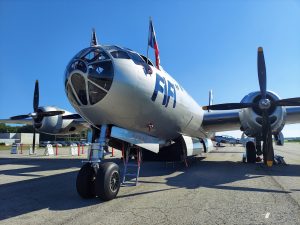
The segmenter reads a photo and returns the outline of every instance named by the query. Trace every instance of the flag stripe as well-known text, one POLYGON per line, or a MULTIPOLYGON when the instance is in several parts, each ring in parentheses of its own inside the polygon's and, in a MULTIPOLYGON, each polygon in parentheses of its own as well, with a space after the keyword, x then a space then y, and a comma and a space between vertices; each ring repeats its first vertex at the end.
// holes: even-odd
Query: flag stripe
POLYGON ((159 53, 158 45, 156 39, 156 37, 154 29, 152 22, 152 21, 150 18, 149 31, 148 45, 154 49, 155 51, 156 67, 159 69, 160 62, 159 53))

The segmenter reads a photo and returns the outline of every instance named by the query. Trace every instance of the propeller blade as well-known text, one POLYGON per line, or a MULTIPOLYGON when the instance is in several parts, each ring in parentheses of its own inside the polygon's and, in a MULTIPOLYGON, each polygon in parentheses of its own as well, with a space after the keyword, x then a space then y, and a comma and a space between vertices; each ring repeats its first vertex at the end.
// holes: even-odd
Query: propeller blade
POLYGON ((252 107, 258 105, 254 103, 225 103, 223 104, 217 104, 213 105, 205 106, 202 107, 203 110, 226 110, 239 109, 252 107))
POLYGON ((276 106, 300 106, 300 98, 298 97, 294 98, 283 99, 279 100, 273 103, 276 106))
POLYGON ((264 48, 260 47, 258 49, 257 61, 258 71, 258 75, 260 90, 261 94, 263 99, 266 99, 266 70, 264 56, 263 49, 264 48))
POLYGON ((273 165, 274 159, 274 152, 272 138, 272 133, 271 126, 269 118, 268 111, 267 110, 263 110, 263 117, 262 132, 263 148, 264 162, 267 166, 271 167, 273 165))
POLYGON ((78 119, 83 118, 78 114, 69 114, 71 115, 62 116, 62 119, 78 119))
POLYGON ((38 111, 39 101, 39 85, 38 80, 36 80, 34 92, 33 105, 34 112, 37 112, 38 111))
POLYGON ((35 152, 35 140, 36 136, 35 138, 36 134, 35 125, 33 125, 33 138, 32 151, 33 155, 35 152))
POLYGON ((56 111, 47 111, 38 113, 39 116, 42 116, 47 117, 52 116, 61 115, 65 113, 65 111, 62 111, 58 110, 56 111))
POLYGON ((26 114, 28 115, 21 115, 10 117, 11 120, 16 120, 25 119, 30 117, 30 115, 26 114))

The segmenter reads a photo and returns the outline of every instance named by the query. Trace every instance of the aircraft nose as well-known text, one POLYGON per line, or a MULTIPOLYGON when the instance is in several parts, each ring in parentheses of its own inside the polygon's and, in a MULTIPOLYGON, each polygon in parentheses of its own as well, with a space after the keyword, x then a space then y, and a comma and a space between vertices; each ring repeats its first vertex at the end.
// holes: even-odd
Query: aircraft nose
POLYGON ((81 51, 77 54, 73 58, 68 65, 65 72, 65 86, 67 95, 71 103, 76 106, 82 106, 93 105, 97 103, 103 99, 109 91, 113 81, 114 73, 112 61, 108 54, 99 46, 87 48, 81 51))

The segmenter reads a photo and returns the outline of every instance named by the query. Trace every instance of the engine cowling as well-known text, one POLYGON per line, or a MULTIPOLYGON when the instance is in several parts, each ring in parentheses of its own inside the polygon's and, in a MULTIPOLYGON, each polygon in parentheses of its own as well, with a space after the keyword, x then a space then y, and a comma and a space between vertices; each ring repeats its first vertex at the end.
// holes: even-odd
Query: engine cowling
MULTIPOLYGON (((77 133, 81 131, 86 128, 82 124, 78 123, 73 119, 62 119, 62 115, 58 115, 54 116, 44 117, 39 117, 34 119, 35 126, 38 132, 50 134, 62 134, 60 135, 68 134, 77 133)), ((47 106, 45 107, 39 107, 38 111, 39 110, 44 112, 48 111, 52 111, 61 110, 61 109, 51 106, 47 106)))
MULTIPOLYGON (((246 108, 241 110, 239 114, 240 119, 241 123, 241 129, 247 136, 252 137, 261 137, 262 119, 262 111, 257 107, 252 108, 246 108)), ((279 106, 273 106, 268 110, 272 132, 274 134, 278 134, 283 128, 285 124, 286 114, 285 107, 279 106)), ((244 103, 258 103, 261 98, 260 92, 252 92, 244 97, 241 102, 244 103)), ((272 92, 268 91, 267 94, 267 98, 271 101, 280 100, 279 96, 272 92)))

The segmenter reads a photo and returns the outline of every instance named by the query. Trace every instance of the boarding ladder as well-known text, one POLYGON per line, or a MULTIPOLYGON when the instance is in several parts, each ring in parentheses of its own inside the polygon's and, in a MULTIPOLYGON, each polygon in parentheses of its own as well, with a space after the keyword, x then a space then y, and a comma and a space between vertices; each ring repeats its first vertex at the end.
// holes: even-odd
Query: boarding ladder
POLYGON ((141 161, 142 155, 142 151, 139 147, 135 146, 128 146, 126 149, 125 155, 123 152, 123 154, 124 170, 122 182, 123 185, 127 184, 129 180, 128 177, 135 177, 135 183, 136 187, 138 185, 138 181, 140 170, 141 161))

